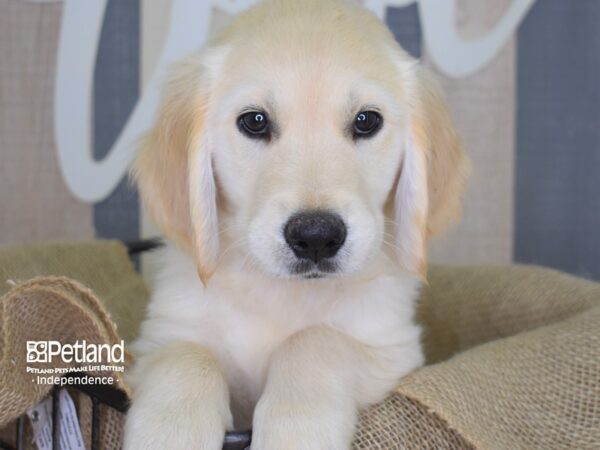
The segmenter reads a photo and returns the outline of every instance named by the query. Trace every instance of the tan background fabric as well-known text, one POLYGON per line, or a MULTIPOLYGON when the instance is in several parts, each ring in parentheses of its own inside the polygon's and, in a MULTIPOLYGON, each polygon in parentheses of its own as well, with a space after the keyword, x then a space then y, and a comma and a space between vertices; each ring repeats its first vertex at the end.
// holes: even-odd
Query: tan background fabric
POLYGON ((68 192, 59 169, 54 142, 53 121, 54 75, 61 15, 62 3, 37 4, 24 1, 0 0, 0 205, 2 209, 0 216, 0 244, 32 242, 37 242, 49 239, 71 239, 90 238, 94 236, 91 205, 78 201, 68 192))
MULTIPOLYGON (((513 217, 515 133, 516 65, 515 37, 513 37, 491 63, 475 74, 464 78, 451 78, 436 71, 450 105, 455 120, 464 140, 465 148, 472 162, 473 168, 465 198, 464 214, 460 223, 446 234, 433 240, 430 251, 431 259, 436 262, 457 264, 488 263, 508 263, 513 261, 513 217)), ((511 0, 458 0, 457 5, 457 28, 464 39, 478 38, 487 33, 503 15, 511 0)), ((432 66, 430 58, 425 51, 424 59, 428 65, 432 66)))

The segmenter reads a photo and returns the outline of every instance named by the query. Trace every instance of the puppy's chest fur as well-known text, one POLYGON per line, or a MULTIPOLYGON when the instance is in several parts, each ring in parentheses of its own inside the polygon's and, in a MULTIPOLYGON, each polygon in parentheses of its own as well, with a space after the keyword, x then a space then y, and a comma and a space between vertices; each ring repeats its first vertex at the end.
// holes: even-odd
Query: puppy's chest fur
MULTIPOLYGON (((215 274, 206 288, 199 281, 193 261, 173 248, 168 248, 155 256, 161 270, 155 279, 152 298, 140 337, 132 346, 132 350, 139 356, 149 352, 166 343, 179 340, 199 343, 211 351, 219 360, 225 372, 230 389, 232 407, 237 427, 248 426, 251 422, 252 412, 264 385, 269 360, 274 351, 292 334, 309 327, 319 325, 331 326, 380 351, 389 353, 389 359, 394 361, 388 370, 403 373, 403 361, 395 361, 395 355, 404 354, 407 346, 413 346, 420 358, 419 328, 413 324, 414 304, 419 285, 417 279, 387 274, 358 279, 308 280, 290 280, 269 278, 243 264, 215 274)), ((373 267, 377 273, 376 260, 373 267)))

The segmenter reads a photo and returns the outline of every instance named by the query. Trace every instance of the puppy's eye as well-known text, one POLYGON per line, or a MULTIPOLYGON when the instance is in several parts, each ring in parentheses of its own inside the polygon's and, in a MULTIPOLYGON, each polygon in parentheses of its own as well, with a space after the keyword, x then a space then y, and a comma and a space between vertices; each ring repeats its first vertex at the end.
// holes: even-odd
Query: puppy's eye
POLYGON ((238 127, 242 133, 251 138, 268 138, 270 130, 268 117, 266 113, 261 111, 252 111, 243 114, 238 117, 238 127))
POLYGON ((369 137, 375 134, 380 128, 382 124, 383 120, 381 116, 378 112, 372 111, 360 111, 355 117, 353 127, 353 138, 364 138, 369 137))

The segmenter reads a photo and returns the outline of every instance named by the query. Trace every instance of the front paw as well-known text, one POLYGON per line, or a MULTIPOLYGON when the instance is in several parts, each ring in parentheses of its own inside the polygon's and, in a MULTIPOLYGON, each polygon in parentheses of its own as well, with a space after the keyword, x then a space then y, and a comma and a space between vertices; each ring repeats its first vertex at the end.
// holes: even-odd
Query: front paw
POLYGON ((133 388, 132 403, 126 418, 124 433, 124 450, 182 449, 189 450, 220 450, 224 439, 225 430, 232 427, 232 418, 229 406, 229 396, 227 384, 217 360, 201 346, 188 342, 176 341, 161 348, 157 351, 141 357, 128 375, 128 379, 133 388))
POLYGON ((202 406, 198 404, 198 409, 192 410, 183 407, 180 411, 155 409, 145 411, 140 408, 136 408, 134 404, 127 416, 124 432, 124 450, 152 450, 177 449, 218 450, 222 448, 225 431, 231 424, 223 421, 221 416, 213 411, 202 411, 202 406))
POLYGON ((313 402, 309 402, 286 398, 273 398, 265 397, 260 400, 254 412, 253 427, 252 450, 346 450, 350 448, 356 421, 356 411, 354 405, 337 402, 332 404, 322 400, 313 402))

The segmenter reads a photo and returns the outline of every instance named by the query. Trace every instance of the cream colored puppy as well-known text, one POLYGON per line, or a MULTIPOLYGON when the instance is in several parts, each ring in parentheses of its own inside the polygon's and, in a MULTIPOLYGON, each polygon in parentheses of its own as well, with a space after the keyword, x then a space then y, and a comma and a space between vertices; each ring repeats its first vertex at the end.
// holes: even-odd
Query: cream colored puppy
POLYGON ((161 255, 162 274, 155 282, 152 300, 135 349, 138 360, 128 379, 135 391, 125 430, 125 449, 220 449, 225 429, 253 427, 253 450, 347 449, 351 442, 359 409, 383 399, 403 376, 423 363, 418 327, 413 322, 414 303, 426 270, 426 240, 458 214, 467 163, 439 90, 422 68, 399 47, 390 33, 371 13, 344 1, 297 0, 267 0, 239 17, 216 41, 175 67, 154 129, 146 137, 134 170, 146 206, 173 244, 161 255))

